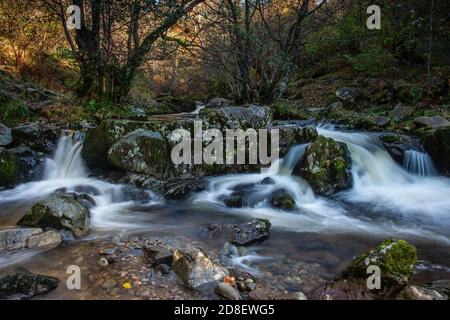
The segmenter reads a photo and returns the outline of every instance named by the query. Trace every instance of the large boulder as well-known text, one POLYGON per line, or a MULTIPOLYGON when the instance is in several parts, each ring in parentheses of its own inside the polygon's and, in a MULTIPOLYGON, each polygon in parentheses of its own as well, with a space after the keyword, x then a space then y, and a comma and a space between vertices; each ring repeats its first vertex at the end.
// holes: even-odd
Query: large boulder
POLYGON ((46 293, 54 289, 58 286, 59 280, 56 278, 43 275, 39 275, 33 274, 24 269, 13 272, 0 275, 0 299, 18 300, 29 299, 37 295, 46 293))
POLYGON ((57 142, 61 134, 61 129, 57 126, 53 125, 49 125, 41 123, 36 122, 34 123, 29 123, 21 125, 12 129, 13 142, 13 146, 17 146, 24 145, 29 147, 35 151, 42 152, 46 154, 50 154, 52 152, 56 149, 57 142))
POLYGON ((170 113, 176 114, 177 113, 185 113, 192 112, 196 110, 196 102, 188 98, 180 97, 176 97, 168 95, 163 96, 155 97, 155 100, 158 104, 158 109, 160 112, 165 114, 170 113))
POLYGON ((183 282, 189 287, 194 289, 212 282, 221 282, 229 273, 227 269, 222 266, 215 263, 200 249, 194 248, 183 250, 175 250, 173 254, 172 269, 183 282))
POLYGON ((5 146, 6 146, 12 143, 13 140, 11 132, 11 129, 0 123, 0 147, 5 146))
POLYGON ((413 274, 415 265, 417 261, 417 255, 416 248, 405 240, 390 239, 383 242, 375 248, 371 249, 355 258, 349 266, 345 268, 340 277, 335 280, 316 290, 312 294, 312 299, 353 300, 392 299, 396 298, 408 284, 408 282, 413 274), (367 269, 370 267, 378 267, 380 270, 380 288, 369 289, 368 285, 369 277, 374 272, 367 269))
POLYGON ((71 230, 76 237, 80 237, 88 232, 90 219, 88 207, 82 204, 82 201, 90 197, 86 196, 81 197, 77 194, 61 193, 54 193, 36 204, 26 212, 25 216, 19 220, 18 225, 25 226, 38 226, 44 228, 52 228, 58 230, 71 230))
POLYGON ((142 122, 144 121, 121 120, 106 120, 101 122, 99 126, 87 131, 83 145, 82 156, 87 166, 92 169, 99 169, 101 170, 110 169, 111 167, 107 159, 107 153, 111 146, 116 143, 122 138, 128 134, 138 129, 142 129, 152 131, 159 131, 161 128, 161 123, 154 121, 150 121, 142 122))
POLYGON ((218 109, 203 109, 200 113, 200 117, 203 122, 204 129, 216 128, 220 130, 233 129, 244 129, 242 130, 252 129, 256 130, 265 129, 269 126, 272 120, 272 114, 270 108, 262 106, 249 105, 251 106, 239 107, 226 107, 218 109))
POLYGON ((269 220, 265 219, 257 219, 252 221, 240 224, 213 224, 208 226, 208 229, 211 233, 213 237, 222 239, 235 245, 242 246, 247 246, 267 240, 270 236, 270 232, 271 224, 269 220))
POLYGON ((405 152, 409 150, 414 150, 421 151, 421 147, 420 143, 417 138, 413 138, 409 136, 395 133, 385 133, 381 135, 380 134, 379 139, 383 146, 388 152, 394 160, 398 163, 402 165, 404 161, 405 156, 405 152))
POLYGON ((270 205, 275 208, 278 208, 284 210, 291 210, 295 209, 296 205, 296 202, 288 192, 284 190, 277 190, 271 194, 269 200, 270 205))
POLYGON ((214 109, 218 109, 231 106, 231 101, 225 98, 217 97, 211 99, 206 103, 205 108, 214 109))
POLYGON ((392 112, 392 116, 395 121, 401 121, 410 116, 414 113, 414 108, 410 106, 406 106, 399 103, 394 108, 392 112))
POLYGON ((424 148, 431 157, 434 163, 442 174, 450 175, 450 143, 449 145, 450 137, 450 127, 446 127, 438 129, 432 130, 428 132, 422 137, 422 141, 424 148))
POLYGON ((330 138, 327 138, 319 135, 315 141, 306 148, 304 156, 294 169, 294 174, 303 177, 310 185, 315 192, 322 195, 328 195, 350 188, 352 184, 351 161, 347 147, 344 143, 337 142, 330 138))
POLYGON ((9 187, 13 186, 19 179, 19 172, 20 166, 18 158, 13 154, 4 148, 0 147, 0 188, 9 187))
POLYGON ((0 252, 10 251, 22 249, 26 248, 31 249, 35 249, 48 248, 55 247, 61 243, 62 239, 61 234, 53 230, 49 230, 44 232, 41 228, 19 228, 15 229, 8 229, 0 231, 0 252))
POLYGON ((170 163, 170 152, 166 141, 159 132, 140 129, 129 134, 113 145, 107 153, 107 157, 109 164, 118 169, 129 172, 140 173, 146 174, 154 177, 158 179, 163 179, 169 177, 170 163))

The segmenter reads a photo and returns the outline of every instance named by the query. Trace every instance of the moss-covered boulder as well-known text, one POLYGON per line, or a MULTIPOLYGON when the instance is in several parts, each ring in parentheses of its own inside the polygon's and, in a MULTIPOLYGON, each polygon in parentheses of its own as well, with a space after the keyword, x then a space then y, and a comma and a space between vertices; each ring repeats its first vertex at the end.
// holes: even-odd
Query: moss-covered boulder
POLYGON ((25 226, 38 226, 44 228, 51 228, 59 230, 71 230, 76 237, 80 237, 87 233, 89 229, 89 220, 90 222, 89 210, 86 206, 82 204, 82 200, 85 200, 87 196, 80 196, 75 194, 61 193, 54 193, 36 204, 26 212, 25 216, 18 222, 18 225, 25 226))
POLYGON ((13 185, 17 182, 19 178, 20 168, 19 161, 17 157, 4 148, 0 147, 0 188, 5 187, 9 187, 13 185))
POLYGON ((38 122, 34 122, 21 125, 17 127, 12 128, 12 132, 13 142, 12 146, 18 146, 23 145, 27 146, 36 151, 41 152, 48 154, 52 153, 56 148, 58 139, 61 135, 61 128, 55 125, 50 124, 46 124, 38 122))
POLYGON ((302 159, 294 169, 294 174, 303 177, 310 185, 315 192, 322 195, 328 195, 350 188, 352 184, 352 175, 350 169, 351 165, 351 161, 347 147, 344 143, 337 142, 332 139, 319 135, 315 141, 308 146, 302 159))
POLYGON ((196 107, 196 102, 188 97, 178 97, 167 95, 165 96, 161 96, 154 98, 158 105, 156 110, 155 110, 154 114, 167 114, 186 113, 195 111, 196 107))
POLYGON ((417 261, 416 247, 404 240, 393 239, 389 239, 384 241, 376 247, 367 251, 356 258, 352 262, 343 272, 343 277, 346 278, 350 277, 367 279, 367 268, 372 265, 377 266, 381 269, 381 274, 382 282, 386 283, 392 281, 393 278, 398 278, 402 280, 406 283, 410 279, 413 274, 415 265, 417 261))
POLYGON ((450 175, 450 143, 449 145, 450 137, 450 127, 441 128, 429 131, 422 136, 422 141, 424 148, 431 157, 437 167, 441 173, 446 175, 450 175))
POLYGON ((295 209, 296 205, 295 201, 289 193, 284 190, 277 190, 270 195, 269 201, 271 206, 275 208, 278 208, 284 210, 291 210, 295 209))
POLYGON ((112 145, 128 134, 138 129, 143 129, 153 131, 159 131, 162 127, 162 123, 155 121, 148 121, 116 120, 103 120, 98 127, 91 129, 87 131, 83 146, 82 153, 83 158, 87 166, 92 169, 100 169, 102 170, 109 169, 110 165, 107 160, 107 152, 112 145))
POLYGON ((109 164, 116 168, 127 172, 140 173, 146 174, 154 177, 158 179, 163 179, 168 177, 170 173, 170 164, 171 160, 167 142, 159 132, 142 130, 144 129, 139 129, 127 135, 112 146, 107 153, 107 157, 109 164))
POLYGON ((263 106, 249 105, 251 106, 239 107, 227 107, 216 109, 203 109, 200 113, 200 117, 203 122, 204 129, 208 129, 215 128, 220 130, 231 129, 241 129, 245 130, 250 129, 258 130, 267 128, 270 124, 272 120, 272 113, 269 107, 263 106))

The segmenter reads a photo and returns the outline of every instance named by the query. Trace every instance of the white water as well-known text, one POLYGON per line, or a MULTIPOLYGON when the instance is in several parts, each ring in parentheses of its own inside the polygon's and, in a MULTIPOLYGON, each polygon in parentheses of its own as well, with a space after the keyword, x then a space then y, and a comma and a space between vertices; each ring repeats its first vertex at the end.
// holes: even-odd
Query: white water
MULTIPOLYGON (((207 208, 233 214, 271 219, 272 226, 300 232, 354 233, 390 236, 418 236, 450 244, 450 179, 441 177, 425 177, 410 173, 393 161, 387 152, 377 142, 376 137, 369 134, 341 131, 318 128, 319 133, 347 144, 352 157, 353 188, 338 195, 337 199, 316 196, 306 181, 291 174, 294 167, 304 153, 306 145, 294 146, 285 158, 276 163, 266 172, 259 174, 238 174, 211 178, 209 190, 196 195, 193 201, 193 206, 203 210, 207 208), (255 191, 246 198, 246 208, 238 209, 225 208, 223 198, 231 193, 235 185, 256 183, 255 191), (288 212, 272 208, 267 203, 269 195, 277 189, 283 189, 290 193, 296 202, 296 210, 288 212), (273 178, 274 184, 257 184, 267 177, 273 178), (354 204, 351 213, 340 199, 354 204)), ((143 203, 123 199, 123 185, 117 185, 89 177, 81 157, 82 136, 78 134, 65 134, 60 140, 53 159, 47 161, 43 180, 21 185, 12 190, 0 192, 0 204, 16 202, 32 203, 61 188, 65 188, 69 191, 78 191, 80 186, 96 190, 93 197, 97 204, 91 211, 91 223, 94 228, 135 229, 149 228, 143 221, 142 214, 136 206, 154 207, 162 205, 163 199, 150 192, 150 201, 143 203)))
MULTIPOLYGON (((442 177, 426 177, 408 172, 394 161, 378 141, 376 136, 370 134, 338 131, 333 129, 317 128, 320 134, 344 143, 348 146, 352 160, 353 187, 349 190, 338 194, 338 198, 355 205, 360 208, 357 212, 349 212, 340 201, 319 197, 314 194, 307 182, 300 178, 291 175, 293 167, 303 154, 306 146, 302 145, 292 148, 288 155, 282 160, 278 170, 278 162, 267 172, 260 174, 248 174, 230 175, 212 178, 209 190, 198 195, 195 200, 202 205, 209 203, 218 208, 237 214, 270 219, 274 226, 300 232, 364 233, 389 236, 418 237, 450 243, 450 179, 442 177), (238 209, 224 209, 222 199, 231 194, 235 187, 242 184, 257 183, 269 176, 275 181, 275 185, 257 185, 256 190, 245 200, 246 208, 238 209), (289 192, 296 202, 297 210, 293 212, 284 212, 267 206, 267 199, 272 191, 282 189, 289 192)), ((432 172, 428 163, 423 165, 424 171, 432 172)))
POLYGON ((404 162, 403 165, 406 170, 410 172, 424 177, 429 176, 437 176, 437 171, 434 166, 433 162, 430 156, 426 153, 414 150, 409 150, 405 152, 404 162))
POLYGON ((88 173, 81 157, 81 151, 83 143, 83 135, 76 132, 64 132, 58 143, 53 159, 46 159, 43 180, 20 185, 13 189, 0 192, 0 206, 2 203, 25 202, 34 202, 59 189, 65 188, 68 192, 85 192, 82 190, 87 190, 92 192, 88 192, 96 202, 96 206, 91 209, 91 223, 94 228, 140 229, 142 225, 138 219, 133 219, 132 213, 137 205, 147 207, 157 206, 163 203, 162 198, 148 190, 150 200, 146 202, 133 201, 125 199, 123 195, 124 185, 114 184, 97 179, 88 177, 88 173))

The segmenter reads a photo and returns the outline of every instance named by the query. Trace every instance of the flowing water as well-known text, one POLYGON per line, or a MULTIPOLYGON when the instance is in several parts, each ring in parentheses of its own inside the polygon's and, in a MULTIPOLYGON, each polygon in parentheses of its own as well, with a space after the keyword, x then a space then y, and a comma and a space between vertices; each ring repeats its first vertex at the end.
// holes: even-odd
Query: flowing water
MULTIPOLYGON (((204 225, 211 223, 239 223, 255 217, 269 219, 273 227, 272 235, 269 240, 243 255, 236 254, 233 259, 234 264, 255 273, 269 272, 275 282, 283 282, 287 274, 296 274, 306 267, 297 263, 307 263, 315 268, 321 279, 330 280, 356 255, 388 237, 406 238, 418 246, 419 256, 424 262, 416 277, 419 282, 450 277, 450 179, 438 176, 428 155, 416 151, 406 152, 404 167, 395 162, 379 143, 375 134, 345 131, 325 126, 318 126, 319 133, 344 143, 348 146, 352 161, 353 187, 349 190, 327 198, 316 195, 304 179, 292 175, 293 168, 305 152, 306 145, 294 146, 284 158, 263 173, 227 175, 209 178, 209 188, 185 201, 167 202, 157 194, 147 191, 148 197, 141 201, 131 200, 126 196, 126 186, 107 182, 90 176, 81 158, 83 139, 82 133, 67 132, 62 136, 52 159, 47 159, 43 180, 19 185, 14 189, 0 192, 0 228, 12 227, 36 201, 61 188, 76 192, 89 192, 98 205, 91 209, 91 225, 92 231, 86 240, 121 234, 143 233, 177 237, 184 236, 203 242, 208 248, 220 250, 222 243, 214 243, 205 234, 204 225), (297 209, 288 212, 272 208, 266 203, 270 193, 282 188, 293 196, 297 209), (253 184, 252 192, 246 195, 244 209, 228 209, 222 201, 236 186, 253 184), (265 178, 271 178, 273 184, 261 184, 265 178)), ((31 257, 37 253, 27 253, 17 256, 0 257, 0 268, 8 265, 21 263, 39 270, 48 266, 48 259, 31 257)), ((41 253, 43 257, 59 254, 60 259, 70 264, 71 256, 64 256, 64 248, 59 247, 50 253, 41 253)))

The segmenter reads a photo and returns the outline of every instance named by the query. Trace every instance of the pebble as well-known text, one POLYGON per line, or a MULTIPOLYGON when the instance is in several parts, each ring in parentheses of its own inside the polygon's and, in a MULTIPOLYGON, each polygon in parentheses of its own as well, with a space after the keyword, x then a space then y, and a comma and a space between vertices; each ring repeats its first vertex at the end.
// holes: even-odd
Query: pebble
POLYGON ((105 281, 102 285, 103 288, 106 289, 110 289, 114 288, 117 284, 117 282, 113 279, 109 279, 105 281))
POLYGON ((109 264, 108 260, 105 258, 100 258, 97 262, 100 266, 105 267, 107 267, 109 264))

